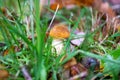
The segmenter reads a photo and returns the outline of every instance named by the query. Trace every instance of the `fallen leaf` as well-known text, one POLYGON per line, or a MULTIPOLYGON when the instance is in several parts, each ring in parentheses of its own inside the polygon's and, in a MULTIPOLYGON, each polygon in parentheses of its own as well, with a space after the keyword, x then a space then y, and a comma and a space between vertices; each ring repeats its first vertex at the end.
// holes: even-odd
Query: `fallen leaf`
POLYGON ((79 63, 69 66, 69 68, 65 68, 62 74, 63 79, 66 80, 79 80, 80 78, 80 80, 84 78, 88 75, 88 71, 87 70, 81 63, 79 63))
POLYGON ((71 40, 71 43, 76 46, 80 46, 84 40, 85 33, 83 32, 79 32, 75 34, 77 36, 73 37, 76 39, 71 40))
POLYGON ((0 80, 4 80, 8 78, 9 76, 9 74, 7 70, 0 70, 0 80))
POLYGON ((86 68, 80 63, 77 64, 71 67, 70 71, 71 69, 71 72, 70 73, 74 80, 76 79, 80 79, 85 78, 88 74, 88 72, 86 68), (79 77, 74 77, 77 76, 79 77))
POLYGON ((58 3, 55 3, 50 5, 50 9, 55 10, 56 10, 57 6, 59 5, 58 9, 62 9, 63 5, 58 3))
POLYGON ((66 7, 70 5, 84 6, 91 6, 94 2, 94 0, 55 0, 54 3, 52 3, 50 8, 53 10, 55 10, 58 4, 60 6, 59 9, 63 8, 61 7, 66 7))
POLYGON ((69 61, 64 64, 64 69, 67 69, 74 65, 78 64, 77 63, 76 59, 73 57, 73 58, 69 60, 69 61))

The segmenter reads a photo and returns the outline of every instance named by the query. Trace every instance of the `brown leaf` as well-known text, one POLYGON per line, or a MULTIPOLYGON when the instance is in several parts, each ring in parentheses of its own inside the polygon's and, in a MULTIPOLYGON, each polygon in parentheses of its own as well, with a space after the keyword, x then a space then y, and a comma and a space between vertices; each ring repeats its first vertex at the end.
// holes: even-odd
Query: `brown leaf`
POLYGON ((64 80, 77 80, 85 78, 88 74, 88 72, 86 68, 80 63, 73 65, 70 67, 66 69, 65 68, 62 74, 64 76, 62 76, 64 80))
POLYGON ((64 69, 67 69, 74 65, 78 64, 77 63, 76 59, 73 57, 73 58, 69 60, 69 61, 64 64, 64 69))
POLYGON ((106 23, 104 27, 102 28, 103 38, 102 36, 103 40, 108 38, 106 37, 111 33, 115 31, 114 28, 114 26, 115 22, 114 24, 113 20, 116 16, 115 12, 113 10, 110 6, 108 2, 101 2, 99 5, 99 6, 96 5, 99 3, 96 1, 95 4, 97 4, 93 7, 98 6, 96 7, 98 8, 96 8, 99 12, 99 16, 103 16, 101 20, 102 21, 103 19, 106 23))
POLYGON ((116 16, 115 13, 107 2, 106 3, 102 3, 100 7, 100 11, 108 15, 108 18, 111 19, 116 16))
POLYGON ((94 0, 75 0, 77 5, 82 6, 91 6, 94 2, 94 0))
POLYGON ((74 76, 81 73, 82 72, 87 71, 87 69, 80 63, 77 64, 73 66, 72 66, 70 70, 71 70, 71 75, 74 76))
POLYGON ((55 3, 50 5, 50 9, 55 10, 56 10, 57 6, 59 5, 58 9, 62 9, 63 5, 59 3, 55 3))
POLYGON ((7 70, 0 70, 0 80, 4 80, 9 77, 9 74, 7 70))
POLYGON ((94 4, 94 0, 51 0, 52 2, 50 6, 50 7, 52 10, 56 10, 57 5, 59 4, 59 9, 64 8, 62 7, 66 7, 70 5, 83 6, 90 6, 94 4))

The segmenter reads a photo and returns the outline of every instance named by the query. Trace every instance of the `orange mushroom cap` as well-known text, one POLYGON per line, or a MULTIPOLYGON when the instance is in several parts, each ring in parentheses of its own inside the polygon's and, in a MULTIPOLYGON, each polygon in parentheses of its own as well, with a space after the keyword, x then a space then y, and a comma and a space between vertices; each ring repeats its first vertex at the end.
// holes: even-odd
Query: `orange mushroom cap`
POLYGON ((58 24, 60 25, 56 25, 50 30, 50 34, 49 35, 54 38, 57 39, 64 39, 69 37, 70 35, 70 33, 66 25, 62 24, 58 24))

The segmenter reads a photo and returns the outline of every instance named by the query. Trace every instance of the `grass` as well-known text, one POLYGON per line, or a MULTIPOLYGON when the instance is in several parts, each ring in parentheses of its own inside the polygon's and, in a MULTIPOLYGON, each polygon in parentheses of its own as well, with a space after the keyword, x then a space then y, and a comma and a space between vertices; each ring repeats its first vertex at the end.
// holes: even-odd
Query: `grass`
MULTIPOLYGON (((83 28, 83 30, 86 34, 85 35, 85 39, 83 43, 72 51, 70 51, 70 40, 73 39, 73 36, 69 36, 71 37, 65 41, 64 42, 64 48, 62 54, 56 57, 56 53, 53 53, 51 44, 52 44, 52 38, 50 37, 49 36, 46 40, 46 32, 49 25, 49 21, 53 18, 49 15, 55 12, 51 10, 50 11, 49 7, 45 8, 47 10, 45 15, 43 15, 40 9, 40 4, 39 0, 21 0, 23 1, 17 0, 13 2, 14 3, 9 4, 5 1, 0 0, 0 7, 7 7, 9 11, 7 12, 10 14, 15 11, 15 14, 17 14, 17 19, 15 15, 11 16, 14 17, 14 21, 9 19, 0 11, 0 41, 1 43, 5 43, 5 46, 0 47, 0 65, 5 67, 2 69, 5 69, 9 71, 10 75, 8 79, 9 80, 13 79, 20 80, 24 80, 25 76, 23 72, 21 74, 21 68, 25 66, 32 80, 48 80, 48 77, 50 77, 50 80, 58 80, 58 77, 61 76, 61 75, 64 63, 65 63, 72 58, 75 57, 78 61, 79 62, 81 58, 88 56, 94 58, 98 59, 98 60, 104 67, 103 71, 102 72, 98 72, 88 79, 92 79, 94 77, 100 77, 107 74, 108 75, 112 75, 112 80, 117 80, 119 76, 120 69, 119 68, 120 63, 119 61, 120 57, 119 53, 120 51, 119 47, 120 47, 117 43, 115 38, 120 36, 118 31, 110 36, 104 40, 100 44, 100 42, 94 39, 94 37, 97 33, 98 31, 102 34, 102 33, 103 32, 99 31, 105 24, 105 23, 98 25, 96 29, 92 32, 91 30, 95 22, 96 18, 94 17, 96 13, 92 12, 91 13, 91 8, 81 8, 83 9, 77 8, 81 11, 76 13, 76 9, 70 10, 64 9, 57 11, 56 16, 55 18, 62 22, 68 24, 71 31, 71 35, 74 35, 74 31, 79 27, 79 28, 83 28), (27 15, 28 17, 26 21, 30 20, 29 26, 24 22, 27 15), (99 53, 104 54, 102 55, 96 54, 91 50, 95 50, 99 53), (67 54, 68 56, 62 61, 61 62, 61 58, 67 54), (2 56, 3 52, 4 54, 6 49, 8 51, 6 56, 2 56), (115 45, 116 47, 114 48, 111 46, 115 45), (29 28, 29 31, 26 31, 27 28, 29 28), (17 5, 11 5, 14 4, 17 3, 17 5), (31 39, 28 38, 30 35, 31 39), (48 15, 51 17, 47 17, 48 15), (16 49, 17 51, 13 50, 16 49), (66 11, 66 13, 63 12, 66 11), (36 35, 36 37, 33 36, 36 35), (13 7, 16 6, 18 7, 13 7)), ((100 35, 97 37, 101 38, 102 35, 100 35)))

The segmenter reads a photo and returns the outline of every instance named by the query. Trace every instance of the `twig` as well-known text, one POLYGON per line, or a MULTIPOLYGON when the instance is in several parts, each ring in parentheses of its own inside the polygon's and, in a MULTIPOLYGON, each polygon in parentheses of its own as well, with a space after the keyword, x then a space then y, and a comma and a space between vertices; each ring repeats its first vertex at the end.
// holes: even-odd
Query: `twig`
POLYGON ((59 4, 58 4, 55 12, 51 21, 47 30, 46 29, 46 33, 49 31, 52 24, 56 16, 57 12, 59 8, 59 4))
POLYGON ((100 41, 100 45, 101 44, 108 38, 108 34, 100 41))
POLYGON ((25 67, 26 66, 22 66, 21 69, 22 72, 25 79, 26 80, 32 80, 32 79, 25 67))

